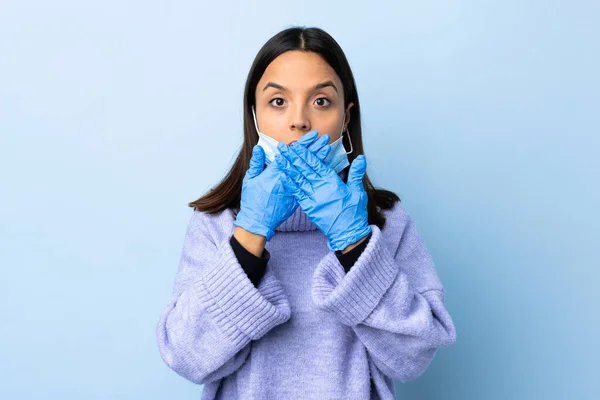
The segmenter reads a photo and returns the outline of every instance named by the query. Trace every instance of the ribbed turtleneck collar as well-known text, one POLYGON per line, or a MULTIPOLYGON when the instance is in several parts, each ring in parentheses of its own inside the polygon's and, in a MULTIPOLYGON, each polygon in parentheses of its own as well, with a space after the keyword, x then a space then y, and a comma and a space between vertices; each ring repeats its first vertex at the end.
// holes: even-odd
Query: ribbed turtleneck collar
POLYGON ((278 226, 275 230, 284 232, 289 231, 307 231, 316 230, 318 226, 314 225, 308 216, 299 205, 291 216, 278 226))

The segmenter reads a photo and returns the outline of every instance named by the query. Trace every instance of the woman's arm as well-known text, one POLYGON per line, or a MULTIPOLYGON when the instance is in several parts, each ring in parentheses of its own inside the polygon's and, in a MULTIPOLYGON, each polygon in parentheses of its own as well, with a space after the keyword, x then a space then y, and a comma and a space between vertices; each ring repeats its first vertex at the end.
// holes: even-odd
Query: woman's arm
POLYGON ((252 233, 240 227, 235 227, 233 235, 240 244, 246 249, 259 258, 262 255, 266 244, 266 237, 264 236, 252 233))
POLYGON ((175 279, 172 298, 160 317, 156 327, 158 345, 161 356, 167 365, 180 375, 195 383, 202 384, 219 379, 236 371, 246 360, 253 340, 258 340, 274 327, 288 320, 291 314, 289 303, 277 278, 268 269, 258 287, 254 286, 240 265, 231 246, 229 235, 215 242, 209 233, 212 228, 210 217, 195 210, 187 229, 179 267, 175 279))
POLYGON ((391 251, 377 225, 372 225, 372 235, 366 247, 350 271, 346 273, 332 252, 322 259, 317 267, 313 278, 312 297, 316 306, 336 315, 341 322, 352 327, 376 366, 386 375, 403 382, 415 379, 425 371, 439 347, 451 345, 456 339, 456 331, 451 317, 444 305, 444 290, 435 270, 434 264, 412 220, 408 219, 399 235, 397 247, 391 251))

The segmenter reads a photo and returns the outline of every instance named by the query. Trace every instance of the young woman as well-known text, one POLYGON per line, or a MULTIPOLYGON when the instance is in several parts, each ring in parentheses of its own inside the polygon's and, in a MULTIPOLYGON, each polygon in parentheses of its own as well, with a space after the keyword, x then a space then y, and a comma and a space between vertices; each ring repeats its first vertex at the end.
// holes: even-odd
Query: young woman
POLYGON ((205 385, 202 399, 395 399, 393 379, 403 382, 415 379, 425 371, 439 347, 451 345, 457 338, 453 322, 444 304, 444 291, 432 259, 412 219, 393 192, 374 188, 366 174, 366 161, 363 150, 358 93, 348 61, 336 41, 322 29, 297 27, 284 30, 269 40, 258 53, 248 75, 244 98, 244 143, 235 163, 223 181, 204 196, 190 204, 194 209, 187 230, 172 298, 156 326, 160 354, 168 366, 191 382, 205 385))

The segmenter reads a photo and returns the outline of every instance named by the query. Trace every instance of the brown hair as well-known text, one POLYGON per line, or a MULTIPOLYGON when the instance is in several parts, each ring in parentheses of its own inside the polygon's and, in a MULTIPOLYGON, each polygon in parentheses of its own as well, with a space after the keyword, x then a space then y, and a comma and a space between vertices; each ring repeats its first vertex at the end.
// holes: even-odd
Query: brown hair
MULTIPOLYGON (((351 137, 353 152, 347 155, 350 163, 363 152, 359 99, 353 75, 348 62, 340 46, 330 35, 320 28, 292 27, 280 32, 267 41, 257 54, 247 77, 244 94, 244 140, 240 152, 231 169, 219 184, 202 197, 190 203, 191 208, 211 214, 215 214, 227 208, 234 208, 239 210, 243 179, 248 168, 252 154, 252 148, 258 143, 258 134, 254 126, 251 108, 255 102, 255 92, 257 84, 268 66, 275 58, 287 51, 297 50, 317 53, 328 63, 340 78, 344 89, 344 107, 351 102, 355 103, 349 110, 351 116, 348 126, 348 133, 351 137)), ((395 202, 400 202, 400 197, 391 191, 375 188, 365 172, 362 183, 368 196, 368 223, 377 225, 381 229, 387 220, 380 210, 392 208, 395 202)), ((341 176, 346 183, 350 166, 347 166, 341 176)), ((349 149, 347 138, 343 138, 344 148, 349 149)))

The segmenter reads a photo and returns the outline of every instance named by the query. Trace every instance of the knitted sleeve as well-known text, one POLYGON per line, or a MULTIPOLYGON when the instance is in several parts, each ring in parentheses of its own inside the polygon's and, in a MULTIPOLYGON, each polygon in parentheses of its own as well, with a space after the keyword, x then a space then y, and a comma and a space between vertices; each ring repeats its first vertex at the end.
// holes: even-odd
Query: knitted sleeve
POLYGON ((313 276, 312 299, 316 306, 332 313, 344 324, 351 326, 367 350, 368 355, 376 366, 387 376, 403 382, 415 379, 425 372, 439 347, 452 345, 456 339, 456 331, 451 317, 444 304, 444 289, 436 272, 434 263, 413 221, 407 214, 405 222, 398 231, 386 232, 394 238, 386 240, 377 225, 372 225, 372 235, 368 244, 347 275, 332 251, 326 255, 317 266, 313 276), (395 243, 391 247, 388 242, 395 243))
POLYGON ((159 352, 165 363, 178 374, 195 383, 204 384, 219 379, 236 371, 245 361, 250 351, 252 341, 259 339, 274 327, 287 321, 291 314, 290 306, 280 281, 268 270, 256 288, 242 268, 235 255, 228 236, 214 241, 210 234, 211 222, 204 213, 195 210, 188 225, 171 299, 158 321, 156 330, 159 352))

